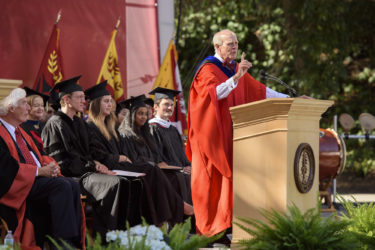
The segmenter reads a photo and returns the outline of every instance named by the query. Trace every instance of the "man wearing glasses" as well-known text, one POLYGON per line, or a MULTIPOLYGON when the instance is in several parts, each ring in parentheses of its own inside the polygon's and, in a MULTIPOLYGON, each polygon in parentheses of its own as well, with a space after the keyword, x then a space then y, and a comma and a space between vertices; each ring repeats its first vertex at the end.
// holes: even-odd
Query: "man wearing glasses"
POLYGON ((199 233, 211 236, 230 228, 232 224, 232 163, 233 159, 232 124, 229 108, 235 106, 272 97, 288 97, 286 95, 273 91, 254 79, 247 71, 252 65, 242 52, 240 63, 235 62, 238 50, 238 41, 235 33, 229 30, 223 30, 216 33, 213 38, 213 43, 216 55, 207 57, 200 63, 192 83, 189 96, 187 155, 192 164, 191 183, 197 230, 199 233))

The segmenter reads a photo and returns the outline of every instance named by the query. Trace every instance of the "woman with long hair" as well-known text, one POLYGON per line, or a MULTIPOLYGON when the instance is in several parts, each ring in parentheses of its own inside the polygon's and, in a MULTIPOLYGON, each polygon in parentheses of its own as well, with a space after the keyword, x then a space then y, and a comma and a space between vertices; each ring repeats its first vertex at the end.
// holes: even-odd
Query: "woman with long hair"
POLYGON ((116 119, 112 111, 112 97, 105 88, 106 84, 105 82, 91 88, 85 92, 88 96, 90 100, 89 109, 89 121, 88 121, 91 137, 90 148, 93 158, 106 166, 111 170, 118 169, 133 172, 139 172, 147 174, 140 178, 143 184, 144 190, 142 197, 144 206, 142 211, 148 222, 158 225, 167 221, 173 224, 178 222, 182 222, 184 214, 193 215, 193 210, 192 206, 184 202, 182 198, 175 191, 162 171, 158 168, 146 163, 140 164, 133 164, 130 160, 123 152, 122 140, 116 130, 116 119))
POLYGON ((144 95, 142 95, 129 99, 130 104, 129 106, 130 112, 120 125, 118 130, 124 139, 124 149, 131 160, 135 163, 148 163, 161 168, 168 178, 179 195, 188 203, 192 204, 191 198, 190 179, 190 175, 183 172, 183 168, 176 166, 170 166, 164 162, 154 139, 150 132, 150 128, 148 122, 149 117, 148 115, 147 100, 144 95))

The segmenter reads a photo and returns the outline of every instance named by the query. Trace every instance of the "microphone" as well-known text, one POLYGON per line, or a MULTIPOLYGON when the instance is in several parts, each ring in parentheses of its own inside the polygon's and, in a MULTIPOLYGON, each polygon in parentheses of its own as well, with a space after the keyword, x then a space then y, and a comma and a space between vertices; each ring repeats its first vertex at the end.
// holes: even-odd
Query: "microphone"
POLYGON ((266 79, 266 73, 263 69, 261 70, 260 71, 260 79, 261 81, 265 81, 266 79))
POLYGON ((271 80, 275 81, 279 83, 285 87, 288 91, 290 97, 297 97, 298 95, 298 94, 295 90, 280 79, 276 77, 265 72, 264 70, 260 70, 260 80, 263 81, 268 79, 271 80))

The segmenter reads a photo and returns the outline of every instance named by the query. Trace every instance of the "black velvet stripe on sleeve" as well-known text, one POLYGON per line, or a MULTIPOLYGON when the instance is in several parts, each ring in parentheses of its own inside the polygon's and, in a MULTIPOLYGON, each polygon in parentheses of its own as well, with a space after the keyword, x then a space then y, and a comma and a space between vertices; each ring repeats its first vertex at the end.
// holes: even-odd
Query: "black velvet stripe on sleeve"
POLYGON ((0 137, 0 198, 7 193, 11 186, 18 172, 19 166, 17 161, 12 157, 8 148, 5 142, 4 142, 3 138, 0 137))

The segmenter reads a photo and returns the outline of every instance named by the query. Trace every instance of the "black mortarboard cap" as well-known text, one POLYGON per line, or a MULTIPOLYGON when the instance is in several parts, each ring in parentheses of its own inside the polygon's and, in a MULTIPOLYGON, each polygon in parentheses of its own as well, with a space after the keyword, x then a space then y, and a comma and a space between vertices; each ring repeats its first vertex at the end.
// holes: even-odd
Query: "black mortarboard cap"
POLYGON ((117 103, 116 108, 116 115, 118 115, 118 114, 122 109, 127 108, 125 109, 130 109, 130 99, 128 99, 117 103))
POLYGON ((139 107, 144 107, 146 106, 144 101, 146 98, 147 97, 143 94, 135 97, 131 96, 132 97, 127 100, 129 103, 129 105, 131 110, 139 107))
POLYGON ((152 107, 154 106, 154 102, 152 98, 146 98, 145 100, 144 98, 144 103, 152 107))
POLYGON ((48 104, 48 105, 54 109, 56 111, 60 109, 61 107, 60 103, 56 102, 52 103, 52 102, 48 104))
POLYGON ((68 94, 72 93, 76 91, 81 91, 83 90, 81 86, 79 85, 78 85, 77 81, 80 79, 81 75, 80 75, 60 82, 55 85, 54 86, 50 91, 50 95, 52 91, 53 92, 57 93, 58 97, 58 99, 60 99, 64 96, 68 94))
POLYGON ((87 96, 90 101, 103 96, 110 95, 110 93, 106 88, 107 84, 107 80, 104 81, 84 91, 86 96, 87 96))
POLYGON ((31 89, 27 87, 24 87, 24 89, 26 92, 26 97, 33 95, 37 95, 41 97, 43 99, 44 105, 46 104, 49 98, 49 96, 35 90, 31 89))
POLYGON ((168 99, 174 100, 174 97, 180 93, 180 91, 170 89, 159 87, 158 87, 149 92, 150 95, 155 95, 154 101, 165 98, 170 98, 168 99))
POLYGON ((48 105, 51 106, 56 112, 61 106, 59 100, 58 93, 55 93, 57 92, 51 90, 50 92, 50 96, 48 101, 48 105))
POLYGON ((123 101, 122 101, 117 104, 122 108, 130 109, 130 99, 128 99, 123 101))

